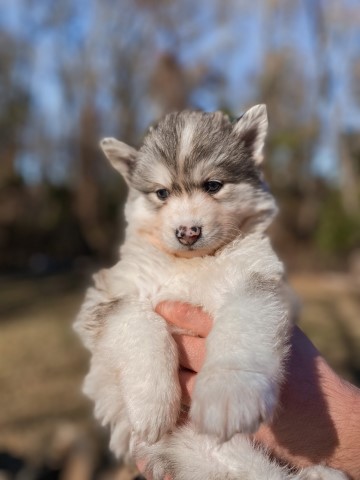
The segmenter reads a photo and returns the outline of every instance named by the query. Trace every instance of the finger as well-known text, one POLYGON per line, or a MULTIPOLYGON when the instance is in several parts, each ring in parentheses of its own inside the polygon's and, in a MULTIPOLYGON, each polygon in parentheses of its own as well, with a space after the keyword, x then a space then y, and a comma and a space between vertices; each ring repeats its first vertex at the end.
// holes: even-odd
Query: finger
MULTIPOLYGON (((136 465, 140 473, 147 473, 147 480, 152 480, 152 476, 149 475, 146 471, 146 465, 147 463, 145 459, 141 459, 136 462, 136 465)), ((166 475, 164 479, 165 480, 171 480, 171 477, 167 475, 166 475)))
POLYGON ((187 369, 195 372, 199 372, 203 365, 205 356, 205 339, 198 337, 194 337, 186 335, 182 335, 174 334, 173 337, 178 346, 179 356, 179 361, 181 366, 187 369))
POLYGON ((156 306, 155 311, 164 318, 167 322, 177 326, 183 329, 191 331, 195 335, 202 337, 206 337, 209 333, 212 327, 212 320, 210 316, 199 307, 184 303, 178 302, 161 302, 156 306))
MULTIPOLYGON (((137 460, 136 465, 140 473, 145 473, 147 463, 145 459, 139 459, 141 460, 137 460)), ((147 479, 148 480, 152 480, 152 477, 148 476, 147 479)))
POLYGON ((179 380, 181 388, 182 394, 182 403, 187 406, 190 407, 191 403, 191 398, 195 383, 196 379, 196 374, 193 372, 189 370, 181 369, 179 372, 179 380))

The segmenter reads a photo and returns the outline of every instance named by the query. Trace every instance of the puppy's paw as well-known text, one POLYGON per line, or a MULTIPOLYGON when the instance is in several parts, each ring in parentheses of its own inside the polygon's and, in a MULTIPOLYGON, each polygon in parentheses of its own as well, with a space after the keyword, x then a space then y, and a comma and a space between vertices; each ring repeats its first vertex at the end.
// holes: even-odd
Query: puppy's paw
POLYGON ((129 419, 134 433, 137 437, 150 444, 157 442, 163 435, 173 429, 177 420, 180 408, 180 387, 173 385, 167 389, 154 388, 140 396, 127 403, 129 419))
POLYGON ((319 465, 311 467, 305 468, 298 473, 294 478, 294 480, 348 480, 348 477, 341 471, 319 465))
POLYGON ((266 421, 271 418, 277 402, 278 390, 274 382, 262 374, 245 372, 240 370, 221 368, 208 368, 199 373, 195 387, 191 411, 191 418, 199 432, 215 435, 224 441, 230 439, 235 433, 251 433, 256 431, 262 421, 266 421))
POLYGON ((153 480, 165 480, 167 471, 168 465, 166 455, 166 445, 169 440, 165 435, 159 442, 153 444, 149 444, 134 436, 132 439, 132 444, 131 453, 137 464, 142 466, 147 479, 150 478, 153 480))

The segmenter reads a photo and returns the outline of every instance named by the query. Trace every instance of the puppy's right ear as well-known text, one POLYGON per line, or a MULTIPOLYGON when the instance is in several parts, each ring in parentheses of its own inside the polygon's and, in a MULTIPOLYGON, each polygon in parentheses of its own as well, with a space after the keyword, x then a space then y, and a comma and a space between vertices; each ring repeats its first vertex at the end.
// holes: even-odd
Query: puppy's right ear
POLYGON ((129 179, 129 175, 135 164, 137 155, 137 151, 133 148, 122 142, 121 142, 114 138, 105 138, 101 140, 100 145, 107 158, 108 158, 113 167, 120 172, 127 182, 129 179))

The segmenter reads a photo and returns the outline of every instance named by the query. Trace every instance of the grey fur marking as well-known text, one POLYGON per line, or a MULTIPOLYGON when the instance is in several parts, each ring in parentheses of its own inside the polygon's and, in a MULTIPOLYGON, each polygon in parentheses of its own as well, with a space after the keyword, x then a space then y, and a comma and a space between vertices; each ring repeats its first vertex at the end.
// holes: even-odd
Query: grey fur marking
POLYGON ((136 163, 130 174, 130 182, 137 189, 144 192, 152 192, 156 186, 156 177, 152 178, 158 170, 156 165, 165 167, 169 173, 172 182, 171 189, 172 193, 190 192, 201 187, 192 176, 195 168, 203 168, 204 176, 202 183, 212 178, 228 183, 235 183, 246 182, 258 189, 262 190, 259 171, 252 157, 252 147, 257 137, 257 128, 256 124, 246 128, 241 132, 236 131, 229 118, 220 112, 210 113, 184 111, 179 113, 172 113, 168 115, 149 131, 140 150, 136 163), (182 151, 183 137, 186 127, 191 133, 190 143, 182 159, 182 151))

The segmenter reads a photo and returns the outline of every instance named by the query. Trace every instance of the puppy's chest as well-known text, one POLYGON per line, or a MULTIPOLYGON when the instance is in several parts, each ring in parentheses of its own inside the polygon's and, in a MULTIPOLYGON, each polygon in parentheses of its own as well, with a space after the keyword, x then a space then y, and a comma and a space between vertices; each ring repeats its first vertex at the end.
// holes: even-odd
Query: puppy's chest
POLYGON ((242 274, 241 261, 227 258, 211 257, 188 259, 180 259, 158 256, 152 256, 145 252, 140 253, 133 259, 130 267, 130 259, 125 258, 119 263, 123 265, 122 274, 127 277, 127 281, 132 280, 136 286, 140 300, 150 300, 154 307, 162 300, 170 300, 186 302, 203 306, 211 312, 217 308, 225 294, 240 288, 242 274))
POLYGON ((214 261, 207 261, 203 258, 182 262, 175 262, 168 265, 158 265, 158 274, 155 288, 151 293, 151 299, 155 304, 162 300, 178 300, 201 305, 208 308, 218 300, 220 287, 224 288, 226 283, 226 278, 219 277, 227 277, 222 275, 221 266, 214 261))

